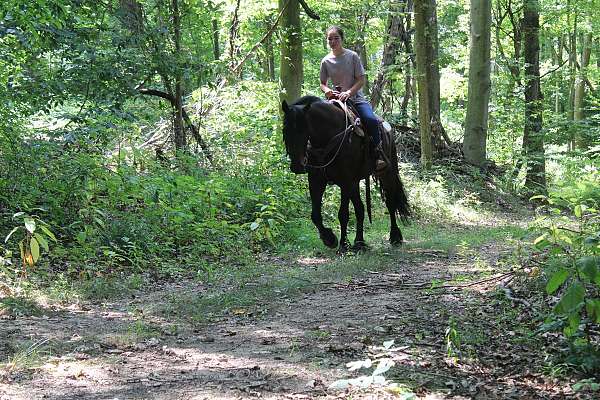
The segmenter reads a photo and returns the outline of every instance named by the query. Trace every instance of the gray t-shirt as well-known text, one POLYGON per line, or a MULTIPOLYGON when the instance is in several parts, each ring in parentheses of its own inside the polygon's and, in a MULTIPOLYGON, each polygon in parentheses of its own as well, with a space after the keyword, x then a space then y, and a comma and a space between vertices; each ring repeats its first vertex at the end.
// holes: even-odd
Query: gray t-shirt
MULTIPOLYGON (((349 90, 355 83, 358 78, 366 74, 357 52, 345 48, 343 54, 339 56, 335 56, 331 52, 322 59, 320 67, 320 78, 321 82, 331 81, 333 90, 337 86, 341 86, 342 91, 349 90)), ((367 102, 361 88, 351 99, 356 103, 367 102)))

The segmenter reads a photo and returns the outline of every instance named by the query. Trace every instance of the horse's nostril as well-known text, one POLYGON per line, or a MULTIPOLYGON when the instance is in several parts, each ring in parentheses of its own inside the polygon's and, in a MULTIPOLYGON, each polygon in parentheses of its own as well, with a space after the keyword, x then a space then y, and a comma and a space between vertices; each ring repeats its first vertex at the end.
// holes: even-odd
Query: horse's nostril
POLYGON ((303 157, 301 160, 301 164, 302 166, 306 166, 308 162, 307 157, 303 157))

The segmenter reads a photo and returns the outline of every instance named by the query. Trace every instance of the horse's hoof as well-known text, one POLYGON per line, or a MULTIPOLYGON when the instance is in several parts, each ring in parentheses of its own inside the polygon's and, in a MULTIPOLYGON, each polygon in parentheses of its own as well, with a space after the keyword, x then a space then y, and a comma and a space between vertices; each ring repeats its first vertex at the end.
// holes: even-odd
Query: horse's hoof
POLYGON ((322 241, 325 245, 326 246, 330 248, 334 248, 337 247, 338 243, 337 238, 333 232, 330 228, 326 228, 321 232, 320 237, 322 241))
POLYGON ((342 255, 347 253, 349 249, 349 247, 347 243, 343 243, 338 247, 337 254, 338 255, 342 255))
POLYGON ((351 249, 356 252, 361 252, 365 251, 369 249, 369 246, 363 241, 357 241, 353 244, 355 245, 351 249))
POLYGON ((394 231, 390 232, 390 243, 394 246, 398 246, 402 245, 403 241, 403 239, 402 235, 399 230, 398 231, 394 231))

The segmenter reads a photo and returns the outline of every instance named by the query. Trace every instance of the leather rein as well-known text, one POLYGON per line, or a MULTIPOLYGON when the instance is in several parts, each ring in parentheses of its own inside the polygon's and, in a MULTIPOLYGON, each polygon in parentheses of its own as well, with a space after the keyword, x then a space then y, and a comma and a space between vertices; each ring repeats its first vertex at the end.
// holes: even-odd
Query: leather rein
MULTIPOLYGON (((331 159, 327 162, 321 165, 306 164, 305 167, 313 168, 318 169, 323 169, 327 167, 333 163, 336 159, 339 154, 349 132, 353 130, 356 127, 360 125, 360 118, 356 117, 353 123, 350 123, 350 120, 346 103, 338 100, 337 102, 342 108, 344 112, 345 116, 345 122, 346 128, 339 133, 334 136, 329 140, 329 144, 324 148, 324 153, 328 153, 335 147, 334 143, 341 135, 342 137, 335 153, 331 159)), ((306 145, 306 157, 308 161, 309 146, 310 141, 306 145)), ((334 104, 331 101, 330 104, 334 104)))

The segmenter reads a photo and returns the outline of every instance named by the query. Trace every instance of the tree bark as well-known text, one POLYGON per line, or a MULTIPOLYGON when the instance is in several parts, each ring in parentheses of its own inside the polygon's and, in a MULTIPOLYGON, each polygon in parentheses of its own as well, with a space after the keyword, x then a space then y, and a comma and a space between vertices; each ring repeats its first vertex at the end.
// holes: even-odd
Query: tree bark
POLYGON ((490 41, 491 21, 491 0, 471 0, 470 18, 471 22, 471 39, 468 88, 468 103, 465 124, 465 133, 463 145, 463 151, 466 161, 474 165, 482 167, 485 163, 486 157, 486 144, 488 125, 488 108, 491 84, 490 77, 490 51, 491 45, 490 41))
POLYGON ((529 194, 547 194, 545 169, 544 134, 542 130, 542 117, 543 107, 539 68, 539 0, 524 0, 523 21, 524 43, 525 81, 525 122, 523 142, 523 146, 527 164, 525 187, 529 194))
POLYGON ((390 0, 390 13, 388 17, 386 42, 385 42, 380 69, 373 83, 371 92, 370 101, 374 109, 378 106, 386 83, 386 74, 395 63, 396 57, 399 53, 403 38, 402 36, 406 33, 404 27, 404 17, 403 13, 406 5, 406 0, 390 0))
POLYGON ((430 106, 431 103, 430 98, 430 77, 431 69, 428 67, 431 62, 430 55, 427 48, 432 45, 428 38, 428 32, 427 28, 429 11, 431 4, 430 0, 415 0, 414 12, 415 24, 416 60, 418 87, 419 105, 419 125, 421 145, 421 164, 424 169, 429 169, 432 164, 433 156, 431 134, 431 126, 432 116, 430 106))
POLYGON ((214 60, 219 60, 220 56, 219 32, 218 22, 217 19, 212 19, 212 34, 213 54, 214 60))
POLYGON ((178 0, 172 0, 173 25, 174 33, 174 44, 175 50, 174 59, 176 60, 175 73, 175 102, 174 106, 175 110, 174 125, 175 147, 177 152, 185 150, 186 146, 186 137, 183 125, 183 118, 182 114, 183 102, 182 76, 181 67, 178 61, 182 56, 181 51, 180 17, 178 0))
POLYGON ((284 10, 280 21, 280 25, 282 34, 281 47, 280 76, 280 102, 285 100, 289 103, 300 97, 303 78, 303 66, 301 30, 300 17, 300 5, 298 0, 279 0, 279 9, 284 10))
MULTIPOLYGON (((574 121, 582 121, 584 117, 585 83, 586 79, 586 71, 589 64, 592 45, 592 33, 586 33, 583 39, 581 55, 579 65, 580 66, 578 76, 575 85, 573 110, 574 108, 574 121)), ((581 149, 585 148, 585 142, 580 134, 576 134, 575 139, 575 146, 581 149)))

